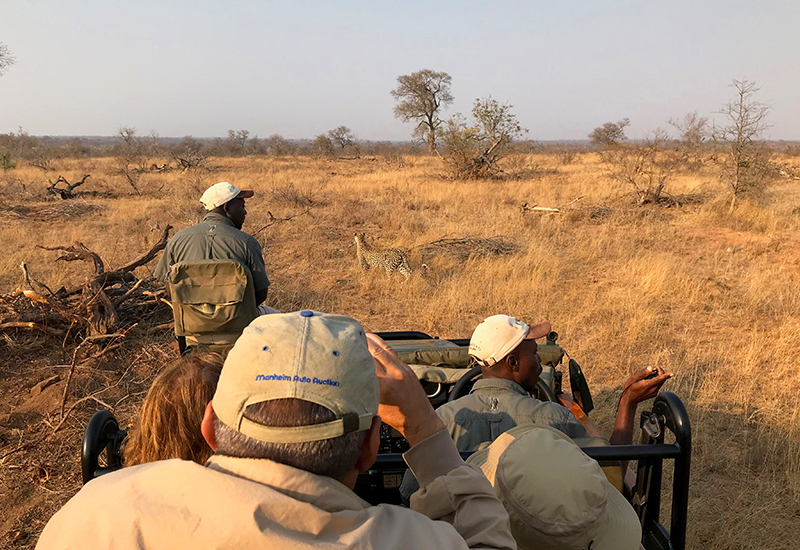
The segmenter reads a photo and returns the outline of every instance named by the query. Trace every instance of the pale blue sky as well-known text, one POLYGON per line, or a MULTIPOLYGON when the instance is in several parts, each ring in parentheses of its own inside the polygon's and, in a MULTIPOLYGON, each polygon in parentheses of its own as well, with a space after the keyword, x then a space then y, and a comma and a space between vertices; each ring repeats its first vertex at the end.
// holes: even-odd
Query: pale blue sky
POLYGON ((228 129, 245 129, 262 137, 277 133, 289 138, 310 138, 344 123, 363 139, 408 140, 412 127, 393 118, 391 95, 397 76, 426 68, 450 73, 455 103, 445 114, 468 113, 475 98, 489 95, 511 104, 532 139, 583 139, 595 125, 630 117, 629 137, 637 137, 693 109, 710 116, 731 96, 731 79, 746 77, 760 84, 759 98, 772 106, 770 138, 800 140, 800 3, 796 1, 624 1, 357 1, 153 0, 0 0, 0 40, 13 51, 18 61, 0 80, 0 132, 15 131, 19 125, 34 135, 113 135, 119 126, 134 126, 142 133, 156 132, 162 136, 224 136, 228 129))

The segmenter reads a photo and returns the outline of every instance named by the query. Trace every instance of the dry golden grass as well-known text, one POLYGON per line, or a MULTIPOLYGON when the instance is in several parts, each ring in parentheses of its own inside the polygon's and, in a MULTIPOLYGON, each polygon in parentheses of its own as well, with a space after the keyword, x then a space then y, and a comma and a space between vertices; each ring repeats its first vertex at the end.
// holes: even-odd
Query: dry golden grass
POLYGON ((86 266, 52 262, 53 254, 33 248, 35 244, 58 245, 80 240, 114 266, 147 249, 167 223, 179 230, 201 219, 198 197, 206 186, 224 180, 257 191, 248 206, 246 229, 253 234, 270 223, 269 210, 277 218, 303 213, 303 201, 314 204, 307 213, 258 231, 272 282, 268 304, 284 311, 306 308, 351 314, 373 330, 414 329, 449 337, 465 337, 487 314, 506 313, 530 320, 549 319, 561 336, 559 341, 583 366, 600 406, 593 417, 609 433, 620 384, 631 371, 656 364, 677 374, 664 388, 676 392, 689 407, 694 437, 689 541, 692 548, 794 548, 800 523, 800 379, 795 365, 800 353, 800 214, 800 191, 795 184, 776 184, 760 204, 743 202, 732 215, 713 170, 678 177, 669 191, 687 203, 680 207, 637 207, 624 190, 604 178, 596 156, 587 153, 566 167, 548 155, 513 159, 508 166, 527 167, 527 178, 480 182, 443 180, 438 159, 409 157, 399 171, 382 161, 328 161, 299 158, 215 159, 216 171, 202 175, 173 172, 142 175, 140 197, 113 176, 111 159, 63 160, 57 169, 69 180, 91 172, 92 178, 80 190, 98 194, 70 201, 44 201, 44 175, 25 166, 0 177, 0 236, 7 252, 0 258, 0 292, 10 291, 19 281, 19 263, 25 259, 35 277, 56 287, 81 278, 86 266), (363 230, 376 247, 407 248, 415 273, 408 283, 374 270, 364 275, 357 266, 351 236, 363 230), (515 254, 461 260, 443 255, 423 255, 421 245, 441 238, 502 236, 519 246, 515 254), (579 197, 584 197, 561 214, 521 213, 522 203, 557 206, 579 197), (423 261, 430 267, 425 277, 418 268, 423 261), (297 200, 285 192, 292 183, 297 200))

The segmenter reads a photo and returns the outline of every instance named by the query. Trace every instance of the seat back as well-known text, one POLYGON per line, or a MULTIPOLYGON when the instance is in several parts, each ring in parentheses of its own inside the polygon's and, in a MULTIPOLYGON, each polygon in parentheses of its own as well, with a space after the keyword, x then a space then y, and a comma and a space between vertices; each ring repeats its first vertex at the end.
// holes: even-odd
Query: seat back
POLYGON ((197 262, 181 262, 173 265, 168 279, 175 323, 175 332, 178 337, 205 335, 233 335, 238 336, 249 323, 258 316, 257 306, 251 273, 247 267, 233 260, 206 260, 197 262))

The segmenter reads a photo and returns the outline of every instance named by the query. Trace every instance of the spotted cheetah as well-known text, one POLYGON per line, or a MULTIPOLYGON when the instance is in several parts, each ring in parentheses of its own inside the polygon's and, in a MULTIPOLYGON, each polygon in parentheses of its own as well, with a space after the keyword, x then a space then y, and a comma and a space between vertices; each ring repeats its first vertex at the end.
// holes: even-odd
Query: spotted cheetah
POLYGON ((358 260, 364 272, 371 267, 384 267, 388 279, 395 270, 400 273, 408 280, 412 272, 410 268, 406 254, 400 250, 393 248, 381 250, 372 249, 366 242, 364 233, 355 233, 355 241, 358 260))

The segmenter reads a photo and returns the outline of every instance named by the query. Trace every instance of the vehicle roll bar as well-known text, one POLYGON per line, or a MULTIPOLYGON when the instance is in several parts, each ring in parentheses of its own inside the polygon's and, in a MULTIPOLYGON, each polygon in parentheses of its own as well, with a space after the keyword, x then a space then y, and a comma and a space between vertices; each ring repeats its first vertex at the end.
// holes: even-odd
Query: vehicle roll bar
POLYGON ((432 340, 434 338, 426 333, 419 331, 385 331, 383 332, 376 332, 375 334, 385 341, 406 340, 432 340))
POLYGON ((94 478, 122 467, 122 455, 120 451, 120 446, 126 434, 126 430, 120 430, 118 423, 112 413, 106 410, 102 410, 93 415, 84 432, 81 457, 81 467, 83 484, 87 483, 94 478), (106 467, 99 466, 99 458, 104 450, 106 454, 106 467))

